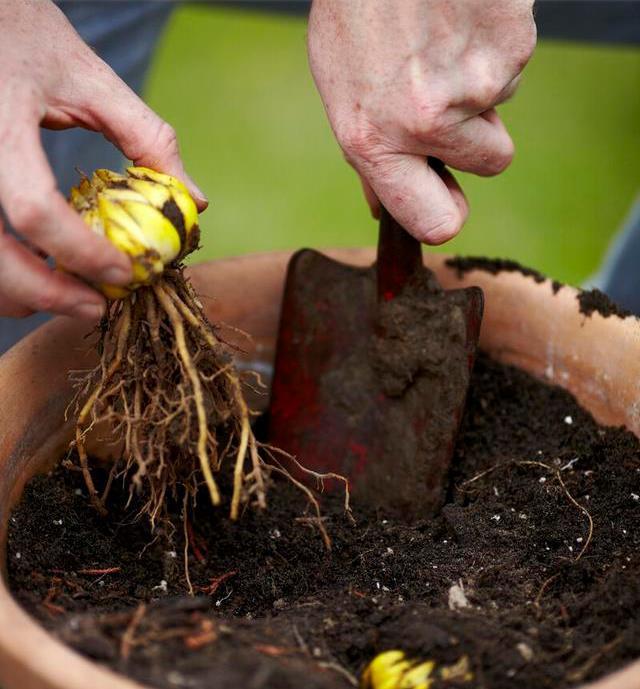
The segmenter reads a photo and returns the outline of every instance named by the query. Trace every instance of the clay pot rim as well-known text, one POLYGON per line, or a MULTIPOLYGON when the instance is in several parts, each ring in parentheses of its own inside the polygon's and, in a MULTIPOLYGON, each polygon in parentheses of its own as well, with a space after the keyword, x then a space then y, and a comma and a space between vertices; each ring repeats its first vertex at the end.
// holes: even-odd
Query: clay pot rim
MULTIPOLYGON (((640 437, 640 412, 635 401, 640 399, 640 386, 631 386, 628 394, 617 401, 606 390, 608 370, 600 377, 596 369, 606 365, 612 346, 630 350, 623 359, 630 376, 640 381, 640 352, 640 327, 636 319, 604 318, 597 313, 588 319, 579 314, 575 290, 564 286, 554 297, 551 281, 538 282, 517 272, 492 275, 480 270, 472 270, 460 277, 445 264, 447 256, 431 254, 426 260, 447 288, 478 284, 484 288, 490 313, 483 327, 482 346, 498 359, 512 363, 569 388, 579 382, 571 380, 571 372, 582 364, 596 379, 579 390, 578 398, 604 423, 619 419, 624 408, 626 424, 640 437), (519 299, 535 309, 554 313, 554 327, 545 329, 544 313, 542 321, 544 344, 560 342, 565 330, 579 334, 588 345, 589 337, 604 340, 604 351, 594 353, 596 368, 582 360, 590 351, 586 348, 566 359, 558 351, 532 358, 518 350, 518 344, 531 335, 528 320, 517 323, 508 320, 509 314, 518 312, 519 299), (510 336, 501 340, 497 334, 501 326, 510 336)), ((59 411, 61 400, 56 398, 56 391, 65 389, 65 380, 52 364, 78 342, 81 334, 79 327, 67 319, 56 319, 42 327, 0 358, 0 387, 11 402, 0 410, 0 424, 6 431, 0 441, 0 474, 20 490, 20 472, 33 474, 59 453, 62 430, 56 429, 38 436, 38 429, 15 420, 23 408, 28 419, 46 417, 52 407, 59 411), (23 388, 36 390, 33 400, 24 401, 23 388), (42 379, 49 381, 49 389, 42 391, 42 379), (20 390, 15 392, 17 378, 20 390)), ((8 590, 4 578, 0 577, 0 678, 8 689, 108 689, 150 689, 101 666, 76 653, 49 634, 19 606, 8 590)), ((202 263, 192 267, 190 273, 199 292, 213 283, 219 292, 232 292, 238 286, 233 278, 244 271, 263 282, 265 299, 271 299, 268 319, 261 325, 265 343, 275 334, 279 303, 273 303, 281 292, 285 267, 290 251, 252 255, 202 263)), ((590 689, 640 689, 640 660, 590 685, 590 689)), ((250 319, 249 307, 243 305, 247 290, 235 291, 236 313, 230 313, 225 304, 207 306, 215 317, 231 322, 236 315, 239 321, 250 319)), ((342 249, 325 252, 348 263, 367 266, 373 259, 373 249, 342 249)), ((6 485, 0 491, 0 516, 7 517, 8 494, 17 492, 6 485)), ((0 556, 3 563, 5 522, 0 525, 0 556)), ((530 321, 535 322, 538 314, 532 312, 530 321)))

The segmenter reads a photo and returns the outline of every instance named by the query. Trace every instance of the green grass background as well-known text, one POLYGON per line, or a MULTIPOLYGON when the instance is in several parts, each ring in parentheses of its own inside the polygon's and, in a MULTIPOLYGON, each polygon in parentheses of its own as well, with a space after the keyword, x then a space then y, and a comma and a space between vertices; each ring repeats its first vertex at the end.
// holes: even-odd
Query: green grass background
MULTIPOLYGON (((146 92, 148 102, 177 128, 186 165, 212 202, 202 219, 205 246, 195 260, 273 249, 374 244, 376 228, 367 211, 356 176, 345 163, 331 133, 308 69, 305 46, 306 21, 298 18, 195 5, 182 7, 174 14, 154 60, 146 92)), ((640 187, 640 50, 541 41, 514 100, 502 107, 501 113, 515 140, 517 152, 513 165, 500 177, 489 179, 458 175, 471 204, 471 216, 460 237, 439 250, 514 258, 567 282, 579 283, 594 270, 640 187)))

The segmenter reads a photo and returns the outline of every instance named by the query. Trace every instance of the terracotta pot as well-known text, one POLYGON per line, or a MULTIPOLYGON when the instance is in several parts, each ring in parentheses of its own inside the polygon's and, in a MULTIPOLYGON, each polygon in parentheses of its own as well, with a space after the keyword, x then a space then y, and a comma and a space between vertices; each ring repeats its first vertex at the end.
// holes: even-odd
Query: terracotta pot
MULTIPOLYGON (((476 284, 485 290, 486 307, 480 345, 494 357, 568 389, 603 424, 624 424, 640 437, 640 326, 635 319, 604 318, 596 314, 588 318, 579 313, 575 290, 564 287, 554 296, 550 282, 539 283, 516 272, 494 276, 482 271, 469 272, 462 280, 444 264, 443 256, 430 256, 427 262, 437 273, 443 285, 450 288, 476 284)), ((7 523, 11 506, 17 501, 28 479, 60 458, 71 437, 71 425, 63 419, 71 393, 66 371, 91 365, 92 356, 85 353, 84 327, 61 317, 45 325, 0 358, 0 560, 4 565, 7 523)), ((252 334, 255 346, 244 359, 266 370, 272 362, 285 269, 289 254, 275 253, 202 264, 191 269, 191 276, 212 320, 226 322, 252 334)), ((54 639, 18 606, 0 577, 0 685, 5 689, 140 689, 140 685, 88 661, 54 639)), ((601 689, 640 689, 640 661, 592 685, 601 689)), ((333 257, 364 266, 373 260, 372 249, 332 251, 333 257)))

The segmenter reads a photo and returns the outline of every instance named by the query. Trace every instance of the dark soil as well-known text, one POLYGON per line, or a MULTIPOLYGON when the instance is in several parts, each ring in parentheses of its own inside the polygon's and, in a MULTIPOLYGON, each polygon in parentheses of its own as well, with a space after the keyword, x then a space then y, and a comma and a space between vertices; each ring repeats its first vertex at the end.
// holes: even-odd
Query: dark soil
MULTIPOLYGON (((384 512, 355 506, 356 526, 344 516, 340 495, 322 501, 333 550, 324 552, 320 536, 300 517, 304 499, 285 483, 272 489, 270 509, 263 515, 248 510, 236 525, 202 501, 192 531, 189 561, 197 598, 185 597, 181 532, 151 540, 145 522, 134 522, 135 507, 125 508, 126 492, 115 490, 109 520, 100 519, 89 505, 80 474, 60 470, 32 481, 11 519, 8 555, 10 584, 18 599, 43 625, 78 651, 136 679, 161 688, 339 689, 349 687, 375 653, 398 647, 417 659, 448 665, 467 655, 474 679, 464 686, 496 689, 566 687, 601 676, 640 655, 640 443, 626 430, 599 427, 569 394, 481 356, 475 365, 466 413, 454 459, 448 501, 439 517, 409 524, 384 512)), ((432 687, 452 686, 439 680, 432 687)))
MULTIPOLYGON (((548 279, 545 275, 534 269, 526 267, 510 259, 490 259, 483 257, 454 257, 447 260, 446 264, 455 269, 460 277, 471 270, 481 270, 495 275, 501 272, 518 272, 526 276, 532 277, 536 282, 541 283, 548 279)), ((580 311, 588 317, 595 312, 601 314, 604 318, 614 315, 624 318, 635 315, 632 312, 620 306, 609 298, 606 294, 596 288, 588 290, 579 290, 577 297, 580 311)), ((564 285, 556 280, 552 280, 552 288, 555 295, 564 285)))
MULTIPOLYGON (((446 265, 455 269, 459 277, 472 270, 481 270, 495 275, 501 272, 518 272, 526 276, 532 277, 536 283, 541 283, 548 279, 546 275, 534 269, 522 265, 514 260, 510 259, 478 257, 470 256, 460 257, 456 256, 451 258, 446 261, 446 265)), ((552 289, 555 294, 565 285, 556 280, 552 280, 552 289)))
POLYGON ((614 302, 604 293, 597 289, 583 290, 579 292, 578 297, 580 311, 589 317, 594 311, 605 317, 615 315, 624 318, 634 315, 631 311, 625 309, 614 302))

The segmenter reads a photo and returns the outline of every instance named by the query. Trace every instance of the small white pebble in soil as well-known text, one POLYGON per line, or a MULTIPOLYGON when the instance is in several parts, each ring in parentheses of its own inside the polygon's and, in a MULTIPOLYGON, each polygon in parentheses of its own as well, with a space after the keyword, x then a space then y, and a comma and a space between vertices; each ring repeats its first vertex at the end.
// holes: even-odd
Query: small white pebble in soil
POLYGON ((569 551, 572 552, 573 552, 573 548, 572 546, 568 546, 569 551))
POLYGON ((455 610, 469 607, 470 604, 466 596, 462 582, 460 580, 458 584, 454 584, 450 587, 448 593, 448 606, 450 610, 455 610))
POLYGON ((530 662, 534 658, 534 653, 532 649, 526 642, 521 642, 516 645, 517 652, 518 651, 522 657, 526 662, 530 662))
POLYGON ((19 552, 18 551, 15 555, 15 559, 19 560, 20 558, 21 560, 21 553, 19 552))
POLYGON ((520 519, 525 520, 528 518, 526 514, 524 513, 520 513, 519 516, 520 519))
POLYGON ((627 534, 627 530, 626 529, 622 529, 622 533, 626 535, 627 534))
POLYGON ((516 669, 509 669, 506 674, 507 677, 512 678, 516 675, 516 669))
POLYGON ((77 487, 74 491, 74 494, 77 496, 82 496, 83 494, 83 493, 82 489, 78 488, 77 487))
POLYGON ((383 557, 389 557, 394 555, 394 551, 391 547, 387 547, 385 551, 382 556, 383 557))
POLYGON ((577 537, 576 540, 576 542, 581 543, 583 542, 583 537, 577 537))
POLYGON ((175 551, 167 551, 166 554, 168 558, 175 559, 177 558, 177 552, 175 551))
POLYGON ((270 531, 270 537, 273 539, 278 539, 281 537, 281 533, 279 529, 275 528, 270 531))
POLYGON ((539 483, 541 483, 541 484, 546 482, 546 476, 545 478, 544 476, 539 478, 539 483))
POLYGON ((105 583, 105 581, 101 579, 101 580, 98 581, 98 586, 100 587, 104 587, 105 583))
POLYGON ((491 520, 493 520, 497 522, 500 521, 501 517, 500 515, 496 514, 494 514, 491 518, 491 520))
POLYGON ((60 525, 59 526, 63 524, 63 520, 62 519, 56 520, 54 518, 53 523, 53 524, 58 525, 60 525))
POLYGON ((383 585, 382 588, 383 591, 385 592, 389 592, 390 590, 387 586, 383 585))
POLYGON ((167 593, 168 591, 168 586, 167 581, 163 579, 164 580, 161 580, 160 584, 152 588, 154 589, 151 590, 159 590, 163 593, 167 593))
POLYGON ((172 669, 167 675, 167 681, 171 684, 175 686, 189 686, 192 684, 187 682, 187 678, 180 673, 172 669))
POLYGON ((495 486, 493 486, 493 491, 495 496, 498 497, 499 497, 499 491, 497 487, 495 486))
POLYGON ((11 518, 11 522, 14 523, 16 523, 16 518, 12 516, 11 518))
POLYGON ((317 658, 322 657, 322 650, 318 647, 314 647, 312 651, 312 655, 317 658))
POLYGON ((635 493, 631 493, 631 498, 635 501, 640 501, 640 495, 635 493))
POLYGON ((569 415, 567 415, 564 419, 564 423, 568 425, 572 425, 573 424, 573 420, 571 416, 569 415))
POLYGON ((383 519, 381 523, 383 524, 381 525, 385 525, 388 524, 388 520, 384 519, 383 519))
POLYGON ((381 586, 379 582, 376 581, 376 587, 379 591, 381 587, 381 586))

